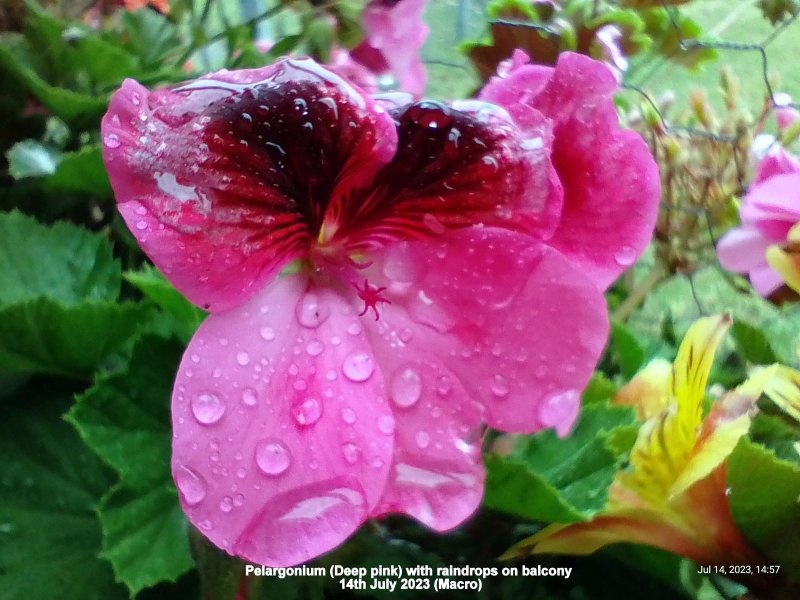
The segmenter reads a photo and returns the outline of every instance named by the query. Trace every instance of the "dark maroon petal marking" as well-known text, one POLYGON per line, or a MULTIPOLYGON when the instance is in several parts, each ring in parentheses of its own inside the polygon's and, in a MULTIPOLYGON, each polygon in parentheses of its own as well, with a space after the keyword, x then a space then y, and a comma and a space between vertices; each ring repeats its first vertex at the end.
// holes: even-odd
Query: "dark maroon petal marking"
POLYGON ((203 141, 209 148, 209 157, 202 167, 218 174, 222 183, 217 188, 219 206, 254 214, 282 218, 284 222, 302 224, 297 233, 306 239, 318 235, 328 203, 338 194, 337 185, 348 187, 358 182, 348 180, 360 175, 360 169, 374 161, 374 148, 378 142, 375 129, 364 124, 365 117, 354 102, 320 82, 293 82, 258 86, 213 107, 207 114, 209 122, 203 133, 203 141))
POLYGON ((104 158, 123 217, 145 251, 183 293, 198 305, 216 311, 232 307, 256 291, 290 260, 307 256, 317 237, 326 206, 345 190, 363 187, 395 153, 396 129, 386 110, 344 80, 309 60, 287 60, 263 69, 216 73, 175 88, 151 92, 129 79, 114 96, 103 124, 104 158))
POLYGON ((327 221, 334 223, 337 235, 346 238, 348 247, 356 248, 389 239, 438 235, 449 229, 469 226, 479 223, 515 229, 526 229, 526 213, 542 207, 526 206, 529 195, 526 190, 532 180, 532 173, 536 166, 530 159, 530 150, 514 126, 496 119, 481 119, 433 101, 422 101, 393 112, 398 132, 398 150, 392 161, 379 172, 372 186, 355 191, 341 203, 332 203, 327 221))
POLYGON ((291 259, 318 253, 332 259, 360 260, 359 252, 395 239, 433 236, 478 223, 528 231, 527 214, 536 209, 528 192, 535 172, 549 173, 549 146, 540 142, 534 151, 503 111, 488 104, 465 113, 434 102, 420 102, 388 111, 382 102, 374 100, 309 60, 286 60, 266 70, 222 73, 152 94, 130 82, 117 94, 104 126, 104 135, 114 142, 105 148, 106 162, 125 219, 155 263, 164 265, 172 282, 201 306, 221 311, 246 297, 291 259), (234 295, 230 290, 233 281, 240 281, 234 295))

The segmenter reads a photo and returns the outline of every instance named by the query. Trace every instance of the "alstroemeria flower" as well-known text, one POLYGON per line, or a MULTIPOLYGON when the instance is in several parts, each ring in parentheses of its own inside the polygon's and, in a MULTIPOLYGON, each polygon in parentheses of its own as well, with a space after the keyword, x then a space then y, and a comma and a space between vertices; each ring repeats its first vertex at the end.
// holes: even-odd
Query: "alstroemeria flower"
POLYGON ((362 20, 365 32, 365 39, 349 54, 357 61, 376 74, 390 73, 395 79, 400 90, 419 97, 425 89, 426 77, 425 69, 420 56, 420 50, 428 36, 429 30, 422 17, 428 0, 371 0, 362 13, 362 20))
POLYGON ((789 234, 794 225, 800 221, 800 162, 776 143, 757 166, 757 174, 741 204, 740 211, 741 225, 727 232, 720 240, 717 247, 718 260, 723 267, 733 272, 747 273, 756 291, 763 296, 768 296, 777 290, 784 282, 800 278, 792 276, 794 269, 784 256, 781 246, 789 242, 790 250, 796 242, 789 234), (768 265, 768 250, 772 247, 770 257, 768 265))
POLYGON ((261 69, 216 73, 175 88, 151 92, 128 79, 115 94, 102 124, 104 158, 123 218, 145 252, 183 294, 211 313, 191 340, 177 374, 173 398, 173 473, 187 517, 216 545, 254 562, 278 566, 297 564, 337 546, 371 516, 402 512, 441 532, 461 524, 480 503, 484 476, 480 453, 481 424, 516 433, 551 428, 566 435, 577 414, 580 391, 590 376, 606 339, 607 319, 602 290, 643 250, 653 225, 658 195, 657 170, 641 138, 618 127, 612 101, 616 81, 604 66, 580 55, 564 55, 556 68, 537 69, 538 85, 504 108, 481 101, 392 105, 369 95, 310 60, 285 60, 261 69))
POLYGON ((629 466, 619 471, 610 489, 607 507, 590 521, 566 525, 556 524, 548 526, 507 552, 507 558, 530 553, 588 554, 608 544, 630 542, 657 547, 689 558, 702 564, 753 564, 761 559, 747 543, 733 522, 726 494, 726 461, 741 437, 747 433, 757 401, 769 379, 770 371, 764 370, 716 402, 704 419, 702 415, 705 388, 716 350, 730 324, 730 317, 701 318, 689 330, 670 369, 664 369, 662 360, 652 363, 619 392, 617 402, 635 406, 639 417, 645 418, 631 453, 629 466))
MULTIPOLYGON (((795 370, 781 365, 773 365, 765 368, 769 370, 768 379, 764 392, 777 406, 800 425, 800 371, 795 370)), ((798 454, 800 454, 800 441, 796 441, 793 445, 798 454)))

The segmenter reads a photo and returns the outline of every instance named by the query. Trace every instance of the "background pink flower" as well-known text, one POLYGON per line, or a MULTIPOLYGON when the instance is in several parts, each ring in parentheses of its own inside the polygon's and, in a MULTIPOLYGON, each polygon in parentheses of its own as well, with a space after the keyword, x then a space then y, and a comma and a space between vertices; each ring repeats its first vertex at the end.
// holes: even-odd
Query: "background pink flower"
POLYGON ((376 74, 391 73, 396 80, 400 90, 419 96, 424 92, 426 77, 425 69, 420 56, 420 50, 428 35, 429 29, 422 19, 427 0, 370 0, 362 15, 362 19, 366 35, 365 40, 350 52, 353 58, 376 74))
POLYGON ((340 544, 368 517, 402 512, 441 532, 461 524, 480 504, 484 475, 480 451, 483 424, 508 432, 530 432, 549 427, 566 436, 577 415, 580 395, 603 349, 608 326, 602 290, 643 251, 652 228, 659 194, 656 167, 640 137, 619 129, 611 98, 617 85, 608 68, 581 55, 566 54, 554 69, 524 66, 487 86, 483 99, 445 105, 428 101, 391 108, 310 60, 285 60, 261 69, 216 73, 176 88, 151 92, 129 79, 113 97, 103 123, 104 158, 123 218, 145 251, 179 290, 211 313, 190 342, 178 371, 173 396, 173 473, 187 517, 216 545, 254 562, 283 567, 303 562, 340 544))
POLYGON ((769 296, 783 284, 783 278, 767 264, 765 253, 771 245, 784 243, 792 226, 800 221, 800 162, 776 142, 757 166, 755 178, 741 204, 739 213, 741 225, 727 232, 720 240, 717 246, 717 254, 721 265, 728 270, 739 273, 747 273, 754 288, 761 296, 769 296))

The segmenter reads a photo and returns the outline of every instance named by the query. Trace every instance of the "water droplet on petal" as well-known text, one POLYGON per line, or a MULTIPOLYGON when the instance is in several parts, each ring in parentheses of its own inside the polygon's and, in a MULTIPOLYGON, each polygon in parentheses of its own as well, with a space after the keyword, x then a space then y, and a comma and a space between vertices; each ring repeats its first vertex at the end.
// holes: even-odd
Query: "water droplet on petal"
POLYGON ((258 394, 256 390, 252 388, 245 388, 242 393, 242 402, 247 406, 255 406, 257 402, 258 398, 258 394))
POLYGON ((233 507, 233 501, 231 497, 225 495, 220 502, 219 508, 222 512, 227 513, 231 511, 233 507))
POLYGON ((289 450, 282 442, 272 439, 261 440, 256 446, 255 453, 256 462, 261 471, 268 475, 277 476, 285 472, 289 467, 291 463, 291 456, 289 450))
POLYGON ((260 334, 263 339, 267 341, 272 341, 276 338, 276 334, 273 328, 267 326, 260 328, 260 334))
POLYGON ((424 449, 428 447, 430 443, 430 435, 426 431, 420 430, 415 435, 415 441, 417 445, 420 449, 424 449))
POLYGON ((347 329, 347 333, 354 336, 359 334, 361 331, 361 327, 359 323, 358 322, 354 322, 349 325, 347 329))
POLYGON ((237 363, 241 366, 245 366, 249 364, 250 360, 250 355, 246 352, 238 352, 236 358, 237 363))
POLYGON ((410 367, 406 367, 398 370, 392 378, 390 386, 390 396, 394 403, 399 407, 404 408, 408 408, 416 404, 420 398, 422 391, 422 384, 420 376, 416 369, 410 367))
POLYGON ((324 350, 324 345, 321 341, 317 340, 313 340, 308 343, 306 348, 306 352, 311 356, 317 356, 321 354, 324 350))
POLYGON ((118 135, 112 133, 105 136, 103 141, 105 146, 112 149, 117 148, 121 145, 118 135))
POLYGON ((616 262, 621 266, 627 267, 631 265, 635 262, 637 254, 635 249, 631 246, 627 245, 623 245, 615 254, 614 257, 616 262))
POLYGON ((341 477, 289 489, 272 497, 249 523, 247 528, 231 549, 233 554, 248 556, 257 556, 266 564, 299 564, 309 560, 312 554, 324 552, 335 547, 352 534, 365 520, 368 508, 366 498, 357 481, 350 478, 341 477), (309 547, 309 535, 313 535, 314 543, 313 551, 309 547))
POLYGON ((341 410, 341 416, 343 421, 347 424, 354 424, 357 419, 355 411, 352 408, 346 407, 341 410))
POLYGON ((344 360, 342 366, 342 370, 345 376, 352 381, 357 382, 363 382, 370 378, 374 370, 375 365, 372 357, 365 352, 360 351, 349 354, 344 360))
POLYGON ((496 397, 501 398, 506 397, 509 393, 510 388, 507 379, 502 375, 496 375, 491 378, 490 383, 490 388, 492 392, 496 397))
POLYGON ((382 415, 378 420, 378 428, 380 432, 389 435, 393 434, 395 429, 395 419, 390 415, 382 415))
POLYGON ((309 328, 316 328, 326 320, 330 313, 329 307, 322 303, 316 294, 310 293, 304 295, 296 307, 296 316, 299 323, 303 326, 309 328))
POLYGON ((306 427, 313 425, 319 420, 322 414, 322 406, 319 400, 313 397, 309 397, 296 403, 292 408, 292 415, 297 424, 306 427))
POLYGON ((356 463, 360 458, 361 454, 361 450, 356 444, 352 443, 345 443, 342 447, 343 456, 348 463, 352 465, 356 463))
POLYGON ((204 425, 212 424, 220 420, 225 411, 225 406, 217 394, 210 392, 201 392, 193 397, 191 404, 192 411, 197 421, 204 425))
POLYGON ((452 383, 450 379, 446 376, 441 376, 437 379, 436 390, 440 396, 445 397, 451 392, 452 388, 452 383))
POLYGON ((200 503, 206 497, 207 489, 205 480, 199 475, 186 466, 180 465, 175 472, 175 477, 176 485, 181 493, 185 503, 189 506, 194 506, 200 503))
POLYGON ((243 505, 244 501, 244 495, 240 493, 241 494, 236 494, 233 499, 234 506, 235 506, 239 507, 243 505))
POLYGON ((540 404, 537 413, 538 419, 544 427, 553 427, 559 437, 564 437, 569 431, 576 419, 578 412, 580 400, 580 393, 576 390, 569 390, 559 393, 554 393, 545 398, 540 404))
POLYGON ((136 229, 142 231, 146 229, 147 229, 148 225, 146 221, 141 220, 136 223, 136 229))

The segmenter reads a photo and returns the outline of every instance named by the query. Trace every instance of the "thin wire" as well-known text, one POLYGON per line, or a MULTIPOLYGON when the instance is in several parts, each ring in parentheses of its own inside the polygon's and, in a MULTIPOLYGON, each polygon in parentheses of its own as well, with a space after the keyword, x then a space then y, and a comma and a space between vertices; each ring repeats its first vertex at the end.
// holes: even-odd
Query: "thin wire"
MULTIPOLYGON (((760 44, 745 43, 724 40, 706 41, 695 39, 686 39, 680 38, 678 47, 685 51, 701 48, 717 50, 728 50, 744 52, 755 52, 760 55, 763 80, 771 103, 773 108, 785 108, 789 107, 800 109, 800 103, 795 102, 789 103, 783 103, 776 101, 773 87, 769 79, 769 59, 765 48, 787 30, 790 25, 800 17, 800 11, 789 17, 772 31, 760 44)), ((680 34, 680 28, 676 19, 676 10, 668 5, 665 0, 660 0, 668 15, 672 27, 680 34)))

